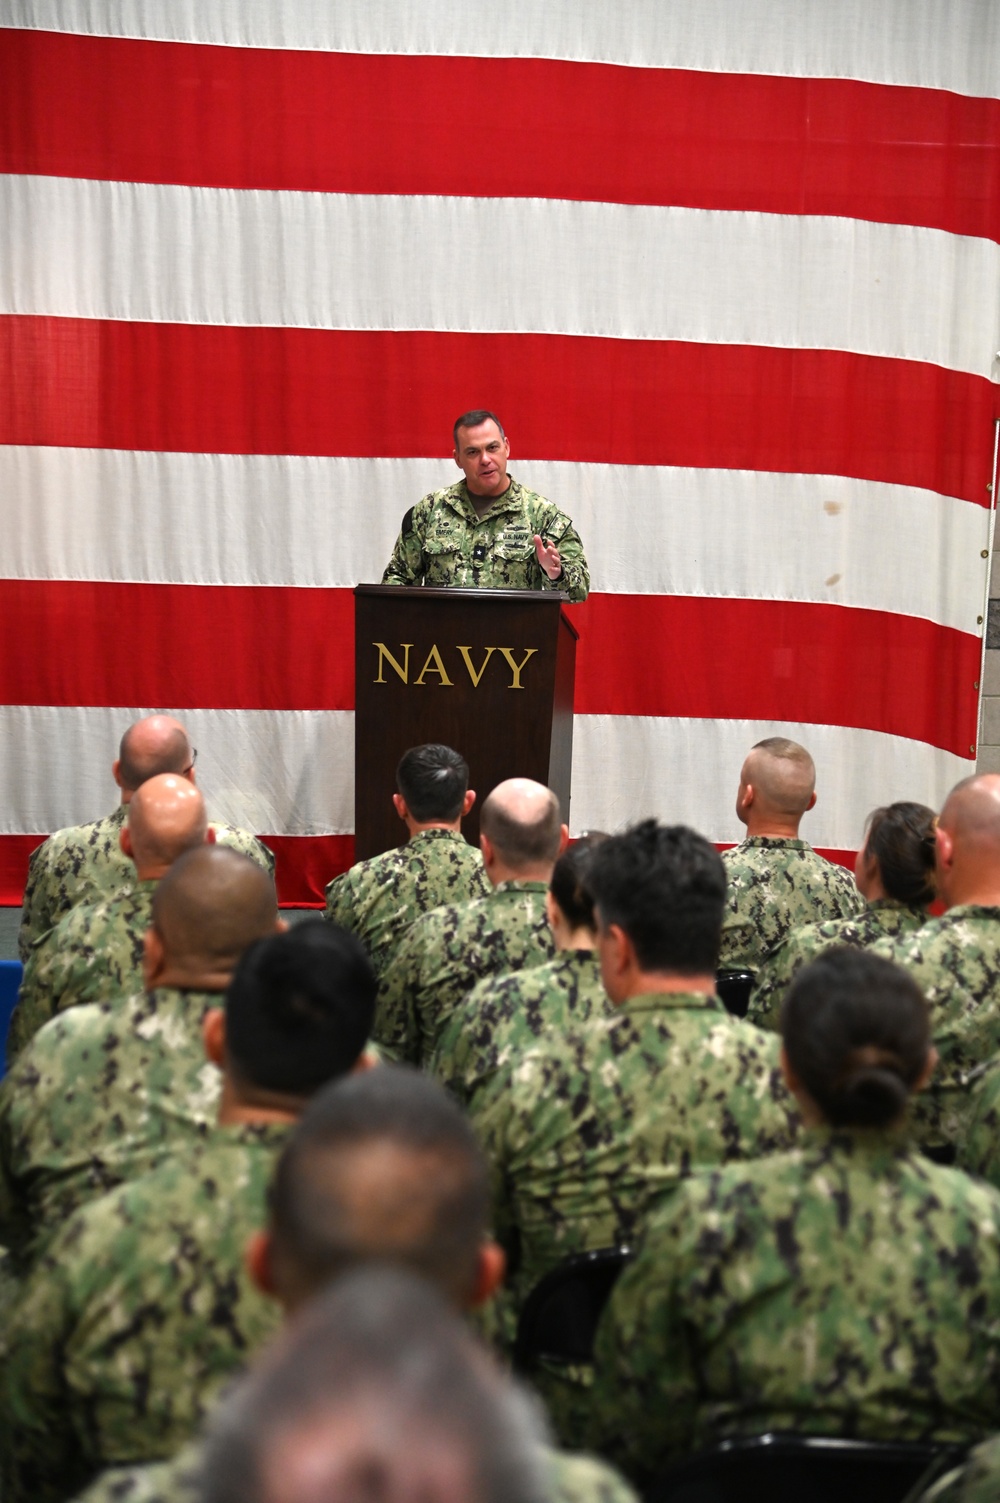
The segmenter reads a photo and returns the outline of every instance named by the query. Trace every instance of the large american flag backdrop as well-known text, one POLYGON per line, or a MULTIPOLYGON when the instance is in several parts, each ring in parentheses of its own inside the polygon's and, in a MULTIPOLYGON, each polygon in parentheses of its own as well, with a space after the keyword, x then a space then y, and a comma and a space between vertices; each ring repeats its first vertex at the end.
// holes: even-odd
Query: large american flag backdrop
POLYGON ((354 583, 379 579, 406 507, 452 477, 449 422, 471 405, 498 409, 512 437, 511 471, 573 516, 588 549, 595 592, 573 613, 579 632, 572 826, 612 828, 646 813, 689 821, 720 843, 738 838, 732 806, 740 761, 750 742, 777 731, 807 743, 818 761, 820 801, 805 831, 821 849, 850 851, 871 806, 901 796, 934 803, 975 760, 1000 336, 1000 7, 992 0, 625 0, 517 0, 480 7, 455 0, 3 0, 0 36, 0 485, 4 571, 0 788, 0 899, 18 901, 29 849, 48 830, 107 812, 116 796, 108 771, 122 727, 144 709, 174 709, 189 723, 213 811, 273 838, 285 901, 309 901, 352 856, 354 583))

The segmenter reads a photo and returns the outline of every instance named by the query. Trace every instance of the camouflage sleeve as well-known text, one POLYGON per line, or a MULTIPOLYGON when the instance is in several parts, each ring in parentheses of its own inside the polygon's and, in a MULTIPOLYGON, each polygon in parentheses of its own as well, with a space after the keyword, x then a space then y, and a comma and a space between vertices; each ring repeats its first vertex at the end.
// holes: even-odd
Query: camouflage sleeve
POLYGON ((50 847, 45 840, 31 853, 26 884, 24 889, 21 921, 18 938, 18 954, 23 964, 27 963, 32 945, 40 937, 53 927, 57 912, 52 902, 49 881, 48 854, 50 847))
POLYGON ((17 1073, 8 1072, 0 1087, 0 1245, 10 1250, 16 1257, 27 1245, 33 1233, 27 1210, 14 1168, 13 1136, 11 1118, 17 1073))
POLYGON ((64 966, 64 956, 59 944, 59 937, 67 920, 73 916, 71 911, 60 923, 34 940, 28 954, 16 1005, 11 1016, 6 1046, 8 1067, 39 1029, 55 1015, 56 1009, 54 987, 59 983, 59 973, 64 966))
POLYGON ((583 1454, 554 1451, 549 1454, 549 1476, 550 1482, 549 1503, 639 1503, 638 1496, 621 1475, 599 1458, 583 1454))
POLYGON ((411 507, 403 517, 401 529, 388 564, 383 574, 381 583, 389 585, 414 585, 421 581, 425 572, 423 554, 422 541, 415 527, 415 508, 411 507))
POLYGON ((324 892, 326 901, 323 917, 329 922, 354 932, 354 911, 353 892, 349 871, 334 878, 326 885, 324 892))
POLYGON ((382 974, 376 999, 375 1018, 372 1034, 374 1040, 396 1059, 419 1066, 421 1062, 421 1040, 415 1005, 419 998, 422 961, 425 945, 427 914, 414 923, 382 974))
POLYGON ((542 569, 542 587, 566 592, 573 603, 585 602, 589 592, 590 578, 582 542, 574 527, 563 514, 559 514, 555 530, 557 535, 552 538, 558 548, 562 563, 562 572, 558 579, 551 581, 542 569), (565 522, 565 531, 560 532, 560 527, 565 522))
MULTIPOLYGON (((511 1152, 509 1130, 519 1111, 530 1122, 530 1110, 526 1111, 523 1102, 518 1108, 519 1094, 514 1090, 509 1076, 505 1075, 482 1091, 477 1099, 472 1123, 487 1160, 489 1168, 491 1196, 491 1224, 493 1236, 504 1249, 508 1259, 508 1278, 517 1271, 513 1264, 518 1257, 520 1240, 508 1166, 511 1152)), ((520 1062, 521 1070, 528 1078, 531 1074, 531 1058, 525 1057, 520 1062)))
POLYGON ((63 1363, 71 1318, 68 1292, 59 1265, 44 1258, 26 1283, 8 1319, 0 1347, 0 1432, 3 1463, 2 1494, 5 1503, 57 1503, 79 1491, 95 1470, 86 1463, 79 1437, 69 1419, 63 1363))
POLYGON ((590 1445, 622 1468, 636 1483, 646 1484, 671 1458, 688 1449, 699 1397, 697 1372, 685 1323, 685 1304, 681 1291, 691 1238, 701 1230, 711 1198, 712 1177, 701 1176, 679 1185, 650 1223, 639 1255, 622 1273, 599 1325, 596 1343, 590 1445))
POLYGON ((747 1020, 760 1028, 777 1031, 779 1027, 780 1012, 785 993, 801 963, 790 937, 766 956, 757 972, 748 1007, 747 1020))
POLYGON ((191 1443, 168 1460, 136 1466, 119 1466, 108 1468, 84 1491, 77 1496, 73 1503, 197 1503, 201 1496, 201 1474, 203 1442, 199 1440, 191 1443))
POLYGON ((961 1135, 956 1145, 956 1163, 958 1167, 989 1182, 996 1188, 1000 1188, 1000 1065, 994 1064, 973 1084, 970 1094, 968 1130, 961 1135))

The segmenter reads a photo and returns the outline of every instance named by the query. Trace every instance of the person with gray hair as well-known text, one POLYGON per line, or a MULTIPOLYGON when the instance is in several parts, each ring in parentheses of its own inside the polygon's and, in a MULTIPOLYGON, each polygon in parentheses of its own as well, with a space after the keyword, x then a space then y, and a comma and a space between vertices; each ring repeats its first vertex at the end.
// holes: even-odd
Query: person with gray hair
MULTIPOLYGON (((440 1086, 408 1067, 386 1065, 339 1081, 317 1094, 305 1110, 281 1156, 269 1196, 268 1225, 250 1240, 245 1260, 257 1287, 277 1300, 294 1331, 332 1290, 357 1289, 361 1270, 375 1266, 392 1269, 394 1277, 419 1275, 438 1291, 438 1319, 479 1309, 492 1296, 504 1272, 503 1254, 489 1235, 488 1171, 484 1156, 464 1114, 440 1086)), ((203 1464, 207 1445, 204 1436, 169 1462, 138 1468, 112 1468, 88 1489, 78 1503, 209 1503, 203 1464)), ((595 1458, 556 1451, 536 1424, 525 1437, 532 1451, 530 1475, 543 1478, 543 1503, 637 1503, 634 1494, 614 1470, 595 1458)), ((323 1407, 323 1376, 302 1366, 301 1393, 306 1404, 323 1407)), ((231 1484, 247 1488, 241 1502, 254 1497, 256 1482, 239 1471, 231 1484)), ((401 1318, 387 1335, 405 1344, 406 1321, 401 1318)), ((225 1484, 224 1472, 211 1463, 207 1472, 225 1484)), ((425 1388, 432 1380, 421 1364, 425 1388)))
POLYGON ((866 904, 850 873, 817 854, 799 835, 800 820, 816 803, 814 760, 804 747, 784 737, 771 737, 756 743, 743 763, 736 803, 737 818, 748 828, 744 841, 722 855, 729 880, 719 963, 721 969, 747 969, 755 974, 765 959, 792 930, 808 923, 855 917, 863 913, 866 904))
POLYGON ((486 875, 493 887, 489 896, 468 903, 446 905, 422 916, 413 924, 381 980, 374 1033, 375 1040, 403 1060, 420 1065, 429 1059, 448 1020, 481 978, 542 964, 553 956, 553 944, 545 910, 545 896, 555 863, 568 841, 568 830, 561 822, 557 797, 547 788, 528 778, 511 778, 497 785, 484 802, 480 823, 480 843, 486 875))
MULTIPOLYGON (((121 837, 132 796, 149 779, 161 773, 173 773, 194 783, 197 753, 183 724, 171 716, 154 713, 129 725, 121 739, 118 758, 112 763, 112 776, 120 791, 120 803, 112 813, 98 820, 57 830, 31 853, 18 940, 19 958, 26 963, 33 943, 48 932, 65 913, 80 903, 95 903, 111 897, 131 885, 136 875, 131 860, 121 847, 121 837)), ((214 840, 251 858, 272 876, 275 868, 274 855, 256 836, 237 827, 213 822, 214 840)))
POLYGON ((202 1503, 399 1503, 418 1498, 424 1503, 548 1503, 549 1491, 542 1446, 544 1432, 536 1410, 495 1365, 437 1290, 411 1273, 375 1266, 351 1273, 306 1308, 286 1330, 257 1370, 215 1417, 205 1447, 199 1496, 202 1503))

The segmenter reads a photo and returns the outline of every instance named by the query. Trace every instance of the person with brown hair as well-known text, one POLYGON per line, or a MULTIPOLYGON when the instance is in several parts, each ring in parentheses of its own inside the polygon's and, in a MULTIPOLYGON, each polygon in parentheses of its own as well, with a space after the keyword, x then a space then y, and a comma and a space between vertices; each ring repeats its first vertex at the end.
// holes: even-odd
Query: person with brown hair
POLYGON ((869 818, 865 839, 857 855, 854 877, 867 906, 864 912, 854 917, 829 920, 796 928, 765 959, 757 974, 749 1004, 748 1019, 761 1027, 777 1029, 783 997, 799 969, 826 949, 843 944, 865 948, 883 938, 909 935, 927 921, 928 908, 935 895, 935 813, 925 805, 909 802, 898 802, 875 810, 869 818))

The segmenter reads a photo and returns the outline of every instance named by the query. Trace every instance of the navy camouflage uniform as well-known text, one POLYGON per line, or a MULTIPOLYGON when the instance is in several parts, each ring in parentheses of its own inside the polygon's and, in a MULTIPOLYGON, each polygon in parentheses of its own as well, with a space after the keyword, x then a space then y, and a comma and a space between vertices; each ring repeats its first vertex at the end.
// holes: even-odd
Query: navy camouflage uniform
POLYGON ((591 1441, 642 1485, 668 1462, 728 1435, 787 1430, 816 1434, 970 1443, 990 1432, 1000 1412, 1000 1193, 954 1169, 934 1164, 912 1149, 906 1130, 811 1130, 801 1147, 787 1154, 694 1176, 650 1219, 642 1250, 613 1290, 597 1334, 591 1441))
POLYGON ((851 874, 842 867, 824 859, 802 839, 749 836, 739 845, 721 853, 727 876, 727 899, 724 907, 719 969, 748 969, 756 974, 765 959, 792 930, 808 923, 859 916, 867 906, 851 874))
POLYGON ((416 832, 403 846, 359 862, 327 884, 325 919, 355 933, 366 947, 377 975, 381 976, 411 924, 420 915, 445 904, 464 902, 487 896, 492 889, 484 870, 480 852, 469 844, 460 833, 442 828, 416 832))
POLYGON ((383 574, 382 584, 444 587, 555 590, 565 592, 573 602, 585 601, 589 588, 589 573, 581 541, 569 518, 559 508, 511 477, 509 487, 494 500, 483 518, 479 519, 464 479, 447 488, 430 493, 407 512, 391 558, 383 574), (538 563, 533 540, 535 534, 559 548, 563 573, 553 582, 538 563))
MULTIPOLYGON (((126 822, 128 806, 121 803, 110 815, 96 821, 56 831, 32 852, 24 895, 18 946, 22 963, 27 961, 32 944, 55 925, 63 914, 79 903, 100 902, 135 882, 135 866, 120 848, 120 833, 126 822)), ((216 841, 249 857, 270 874, 274 875, 274 855, 257 837, 239 828, 212 822, 216 841)))

